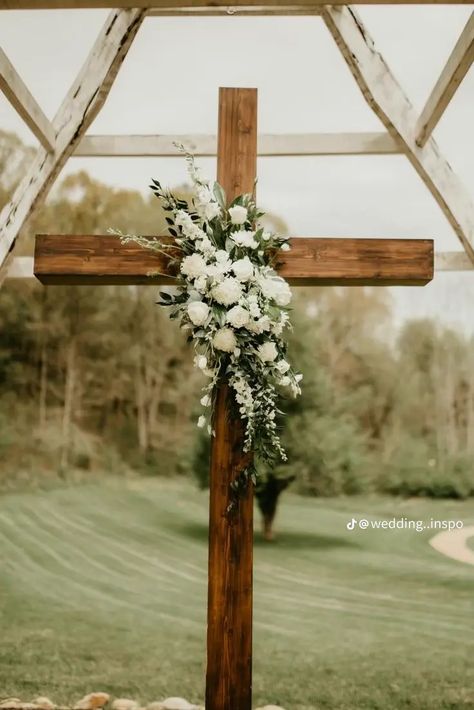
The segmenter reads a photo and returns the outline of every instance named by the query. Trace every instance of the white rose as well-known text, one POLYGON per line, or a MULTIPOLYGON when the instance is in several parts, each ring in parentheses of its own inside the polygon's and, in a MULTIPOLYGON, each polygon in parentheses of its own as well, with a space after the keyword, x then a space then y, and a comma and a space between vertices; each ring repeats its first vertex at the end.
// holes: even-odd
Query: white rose
POLYGON ((286 386, 290 385, 291 382, 290 377, 286 376, 285 376, 280 379, 279 384, 282 386, 286 386))
POLYGON ((244 308, 239 305, 236 305, 228 311, 227 316, 227 322, 235 328, 240 328, 245 326, 249 321, 249 312, 244 308))
POLYGON ((221 250, 217 250, 215 254, 215 258, 217 263, 225 263, 228 261, 229 255, 227 251, 225 250, 219 249, 221 250))
POLYGON ((285 306, 289 304, 292 296, 290 288, 287 282, 280 277, 272 277, 270 278, 265 278, 261 279, 260 284, 264 296, 273 300, 280 306, 285 306))
POLYGON ((190 319, 194 325, 199 326, 204 324, 208 317, 209 313, 209 306, 202 301, 194 301, 188 304, 187 311, 190 319))
POLYGON ((196 355, 194 359, 194 362, 195 366, 202 370, 205 370, 207 366, 207 360, 206 356, 202 355, 196 355))
POLYGON ((211 402, 211 397, 208 393, 207 395, 205 395, 201 398, 200 402, 202 406, 206 407, 210 406, 211 402))
POLYGON ((249 281, 253 276, 254 272, 254 268, 249 258, 246 256, 243 258, 235 261, 232 266, 232 270, 239 281, 244 282, 249 281))
POLYGON ((231 224, 240 225, 245 223, 247 219, 248 213, 246 208, 242 206, 237 205, 228 209, 231 220, 231 224))
POLYGON ((286 242, 281 245, 281 250, 284 251, 289 251, 291 248, 289 243, 287 242, 286 242))
POLYGON ((251 231, 242 230, 234 232, 230 236, 231 238, 238 246, 250 248, 254 249, 254 248, 258 247, 258 244, 254 237, 255 232, 251 231))
POLYGON ((271 341, 267 341, 260 345, 257 352, 260 359, 264 362, 273 362, 276 358, 278 356, 278 352, 275 343, 271 341))
POLYGON ((290 368, 290 364, 285 360, 284 359, 277 362, 275 366, 278 371, 283 374, 287 372, 290 368))
POLYGON ((205 424, 206 424, 206 420, 205 416, 201 415, 198 420, 197 425, 200 428, 204 428, 205 424))
POLYGON ((238 302, 242 294, 242 288, 238 280, 232 277, 226 277, 217 285, 212 290, 212 296, 217 302, 223 305, 231 305, 238 302))
POLYGON ((217 331, 213 339, 213 344, 216 349, 226 352, 233 352, 236 346, 237 342, 235 335, 231 328, 224 327, 217 331))
POLYGON ((181 262, 180 269, 183 274, 191 278, 197 278, 206 274, 206 260, 200 255, 195 253, 185 257, 181 262))

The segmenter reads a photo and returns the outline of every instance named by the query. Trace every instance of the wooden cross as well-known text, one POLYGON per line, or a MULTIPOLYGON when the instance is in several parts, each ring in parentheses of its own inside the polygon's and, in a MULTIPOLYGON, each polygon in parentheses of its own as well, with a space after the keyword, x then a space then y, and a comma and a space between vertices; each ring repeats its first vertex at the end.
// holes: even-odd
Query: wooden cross
MULTIPOLYGON (((230 483, 243 468, 249 456, 242 453, 243 429, 241 421, 232 418, 230 412, 231 392, 224 381, 218 389, 214 420, 215 436, 212 441, 210 485, 208 611, 206 701, 206 710, 250 710, 252 679, 252 582, 253 560, 253 493, 250 487, 240 502, 236 514, 229 519, 225 514, 229 501, 230 483)), ((424 285, 433 278, 433 240, 380 239, 294 238, 291 242, 291 251, 282 253, 278 272, 294 285, 424 285)), ((164 256, 145 250, 134 243, 122 245, 115 236, 37 235, 35 255, 35 275, 44 284, 138 284, 151 283, 170 284, 175 274, 164 256), (150 271, 164 274, 149 277, 150 271)), ((256 175, 257 145, 257 89, 223 88, 219 95, 218 159, 217 178, 225 190, 229 201, 239 194, 252 192, 256 175)))

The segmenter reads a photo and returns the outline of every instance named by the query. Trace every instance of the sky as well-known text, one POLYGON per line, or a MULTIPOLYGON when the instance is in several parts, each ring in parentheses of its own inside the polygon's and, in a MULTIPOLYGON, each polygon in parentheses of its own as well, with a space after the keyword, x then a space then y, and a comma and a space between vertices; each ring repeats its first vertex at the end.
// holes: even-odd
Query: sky
MULTIPOLYGON (((219 86, 251 86, 259 89, 259 133, 282 133, 380 131, 384 129, 364 100, 320 17, 247 18, 227 16, 215 18, 147 18, 132 46, 105 105, 88 132, 108 134, 183 133, 215 133, 217 129, 217 94, 219 86)), ((398 156, 304 157, 259 158, 258 200, 263 208, 283 216, 291 234, 302 236, 405 237, 434 238, 437 252, 461 249, 454 231, 406 158, 398 156)), ((0 44, 50 119, 54 114, 85 59, 109 11, 104 10, 0 11, 0 44)), ((472 10, 467 6, 384 6, 361 6, 358 11, 381 52, 416 108, 421 110, 472 10)), ((429 315, 473 333, 474 272, 437 273, 432 284, 423 288, 392 288, 397 319, 429 315)), ((443 153, 469 190, 474 195, 474 71, 472 67, 433 134, 443 153)), ((171 186, 182 183, 186 174, 183 161, 175 158, 72 158, 63 171, 64 176, 82 168, 108 184, 146 191, 150 175, 171 186)), ((17 132, 29 144, 36 145, 36 140, 0 94, 0 128, 17 132)), ((213 178, 216 161, 202 158, 203 171, 213 178)))

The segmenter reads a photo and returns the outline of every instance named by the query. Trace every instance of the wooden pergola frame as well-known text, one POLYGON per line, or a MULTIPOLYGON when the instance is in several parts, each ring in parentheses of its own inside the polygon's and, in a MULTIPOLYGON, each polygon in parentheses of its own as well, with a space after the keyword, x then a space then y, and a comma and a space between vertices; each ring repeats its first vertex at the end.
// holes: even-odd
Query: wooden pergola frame
MULTIPOLYGON (((354 7, 337 1, 328 6, 317 0, 301 0, 295 5, 282 0, 239 0, 231 6, 221 0, 175 0, 135 0, 116 2, 110 0, 0 0, 0 10, 115 8, 110 13, 86 61, 53 120, 49 121, 5 53, 0 48, 0 89, 40 142, 32 164, 9 202, 0 213, 0 285, 7 276, 20 278, 33 276, 33 259, 28 257, 13 258, 16 244, 23 228, 42 203, 70 156, 177 156, 173 141, 179 140, 198 156, 216 156, 216 137, 211 135, 191 135, 103 136, 87 134, 87 130, 102 107, 130 46, 146 16, 277 15, 320 15, 329 30, 368 104, 386 128, 385 132, 371 133, 259 135, 257 152, 262 156, 344 155, 405 154, 444 213, 463 246, 463 252, 444 252, 436 255, 436 270, 474 270, 474 205, 463 184, 441 153, 431 134, 474 60, 474 11, 469 19, 420 115, 415 110, 378 50, 354 7)), ((436 0, 362 0, 359 4, 436 4, 436 0)))

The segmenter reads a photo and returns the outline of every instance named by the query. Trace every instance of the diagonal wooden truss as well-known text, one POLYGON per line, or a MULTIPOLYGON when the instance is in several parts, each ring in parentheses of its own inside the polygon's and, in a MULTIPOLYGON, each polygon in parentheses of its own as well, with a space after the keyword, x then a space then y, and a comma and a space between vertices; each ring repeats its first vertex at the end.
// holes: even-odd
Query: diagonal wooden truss
MULTIPOLYGON (((14 248, 23 228, 45 198, 69 156, 168 156, 177 154, 172 141, 179 140, 197 155, 216 155, 216 137, 203 135, 189 136, 103 136, 85 135, 88 128, 102 107, 123 61, 146 15, 199 16, 230 14, 247 15, 321 15, 368 104, 385 126, 386 132, 374 133, 259 135, 258 153, 266 156, 405 154, 441 208, 463 246, 464 251, 436 254, 436 270, 457 270, 474 269, 474 205, 465 188, 441 153, 431 134, 474 60, 474 12, 470 18, 419 117, 386 63, 354 8, 338 2, 328 5, 312 0, 302 0, 296 5, 287 4, 284 0, 246 0, 230 7, 222 0, 191 0, 136 0, 128 2, 121 1, 121 6, 110 13, 84 65, 52 122, 45 115, 4 53, 0 49, 0 88, 38 139, 40 146, 29 171, 0 215, 0 284, 7 275, 14 277, 32 276, 32 258, 13 259, 14 248)), ((0 0, 0 10, 13 9, 112 7, 112 0, 16 0, 0 0)), ((364 0, 364 4, 371 4, 375 0, 364 0)))

